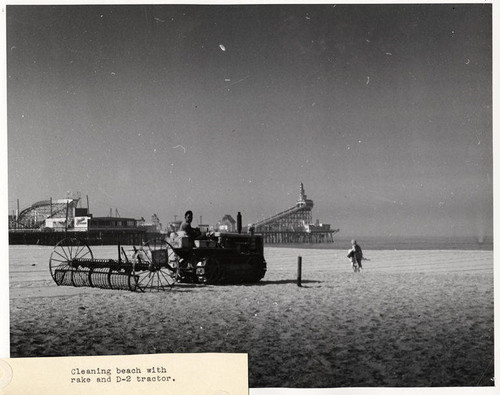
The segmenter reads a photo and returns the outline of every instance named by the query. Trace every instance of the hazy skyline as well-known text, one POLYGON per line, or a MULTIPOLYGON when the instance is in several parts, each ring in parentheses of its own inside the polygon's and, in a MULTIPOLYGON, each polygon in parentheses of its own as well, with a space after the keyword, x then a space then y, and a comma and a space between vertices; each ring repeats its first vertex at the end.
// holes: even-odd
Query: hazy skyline
POLYGON ((491 4, 427 5, 106 6, 7 6, 7 73, 9 178, 9 211, 15 209, 18 198, 22 209, 39 200, 63 198, 68 191, 89 195, 91 212, 96 216, 107 216, 110 208, 117 209, 122 217, 149 218, 156 212, 164 225, 189 209, 212 225, 224 215, 242 212, 244 224, 258 221, 294 205, 302 181, 308 197, 314 201, 313 217, 342 230, 340 236, 363 235, 492 236, 493 224, 492 159, 492 81, 491 4))

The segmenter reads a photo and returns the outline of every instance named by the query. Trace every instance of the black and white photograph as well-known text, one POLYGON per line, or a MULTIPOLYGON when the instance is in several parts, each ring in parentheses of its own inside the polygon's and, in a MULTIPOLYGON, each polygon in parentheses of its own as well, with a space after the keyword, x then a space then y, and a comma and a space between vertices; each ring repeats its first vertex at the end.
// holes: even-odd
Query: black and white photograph
POLYGON ((8 227, 8 273, 9 349, 11 358, 189 353, 247 353, 250 389, 443 388, 490 390, 495 388, 493 224, 493 5, 487 2, 340 4, 13 4, 5 6, 8 227))

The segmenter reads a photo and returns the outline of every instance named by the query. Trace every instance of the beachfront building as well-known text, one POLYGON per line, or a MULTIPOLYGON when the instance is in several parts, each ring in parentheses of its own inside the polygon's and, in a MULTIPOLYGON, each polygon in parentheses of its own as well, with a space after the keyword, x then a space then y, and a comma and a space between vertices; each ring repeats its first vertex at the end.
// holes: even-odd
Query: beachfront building
POLYGON ((137 228, 137 224, 138 220, 132 218, 112 217, 93 217, 90 221, 89 230, 107 230, 112 229, 116 230, 129 229, 133 229, 137 228))
POLYGON ((222 219, 218 221, 215 228, 217 231, 224 232, 236 232, 236 222, 232 216, 228 214, 226 214, 222 219))
POLYGON ((143 217, 139 220, 136 221, 136 226, 140 227, 141 228, 145 228, 147 232, 156 232, 160 233, 163 231, 163 227, 157 214, 153 214, 150 222, 145 221, 143 217))

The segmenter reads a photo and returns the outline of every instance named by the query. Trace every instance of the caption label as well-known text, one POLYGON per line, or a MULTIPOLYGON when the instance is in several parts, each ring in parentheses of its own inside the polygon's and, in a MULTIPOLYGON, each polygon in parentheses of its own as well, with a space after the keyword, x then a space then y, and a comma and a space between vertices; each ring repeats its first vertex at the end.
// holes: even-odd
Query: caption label
POLYGON ((156 383, 160 382, 164 383, 169 382, 175 382, 175 378, 170 375, 164 366, 153 367, 142 369, 138 367, 95 368, 81 368, 75 367, 71 369, 70 384, 106 383, 156 383))

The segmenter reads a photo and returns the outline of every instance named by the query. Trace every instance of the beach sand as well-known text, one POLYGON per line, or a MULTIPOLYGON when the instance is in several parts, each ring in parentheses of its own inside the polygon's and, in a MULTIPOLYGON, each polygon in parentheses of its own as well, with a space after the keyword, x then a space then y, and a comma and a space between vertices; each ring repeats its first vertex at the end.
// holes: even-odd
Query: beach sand
MULTIPOLYGON (((10 301, 11 357, 203 352, 245 352, 249 354, 249 387, 375 387, 492 386, 494 373, 493 320, 493 251, 367 251, 363 273, 352 273, 345 251, 265 247, 268 272, 259 284, 232 286, 177 285, 163 293, 138 293, 87 288, 59 287, 51 280, 48 264, 52 248, 40 246, 10 246, 10 301), (298 255, 302 257, 302 287, 296 286, 298 255)), ((91 248, 96 258, 117 258, 116 245, 91 248)))

